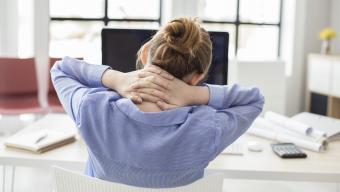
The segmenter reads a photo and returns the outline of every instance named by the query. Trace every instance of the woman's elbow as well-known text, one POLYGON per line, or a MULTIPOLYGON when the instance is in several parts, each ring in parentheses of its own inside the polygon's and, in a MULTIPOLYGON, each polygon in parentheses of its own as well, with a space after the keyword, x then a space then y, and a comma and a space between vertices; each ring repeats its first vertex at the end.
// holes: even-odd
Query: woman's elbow
POLYGON ((252 91, 253 91, 253 93, 254 99, 251 105, 258 109, 259 111, 259 113, 261 113, 264 105, 265 103, 265 98, 263 94, 262 94, 260 89, 258 87, 254 87, 252 91))
POLYGON ((58 61, 56 61, 53 65, 50 70, 50 74, 52 83, 54 84, 55 82, 59 77, 64 75, 61 69, 60 65, 62 64, 62 60, 58 61))

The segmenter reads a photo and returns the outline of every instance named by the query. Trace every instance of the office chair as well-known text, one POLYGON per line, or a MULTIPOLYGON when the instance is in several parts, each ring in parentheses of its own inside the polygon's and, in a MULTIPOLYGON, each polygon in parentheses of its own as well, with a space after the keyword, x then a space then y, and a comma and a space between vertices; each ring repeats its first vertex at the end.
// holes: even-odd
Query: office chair
POLYGON ((53 167, 53 172, 54 172, 56 192, 222 192, 223 178, 223 174, 215 174, 209 175, 193 183, 186 186, 171 188, 156 189, 150 188, 143 188, 125 185, 126 184, 115 183, 102 180, 84 175, 77 173, 61 168, 57 167, 53 167))
POLYGON ((36 71, 34 58, 23 59, 15 58, 0 58, 0 115, 16 115, 26 113, 40 113, 44 112, 39 103, 38 94, 38 89, 36 71))
MULTIPOLYGON (((65 113, 65 112, 60 102, 55 89, 51 80, 50 74, 49 76, 49 81, 48 98, 48 102, 49 108, 51 112, 61 113, 65 113)), ((55 63, 55 62, 60 60, 63 58, 50 58, 49 63, 49 69, 51 69, 55 63)))

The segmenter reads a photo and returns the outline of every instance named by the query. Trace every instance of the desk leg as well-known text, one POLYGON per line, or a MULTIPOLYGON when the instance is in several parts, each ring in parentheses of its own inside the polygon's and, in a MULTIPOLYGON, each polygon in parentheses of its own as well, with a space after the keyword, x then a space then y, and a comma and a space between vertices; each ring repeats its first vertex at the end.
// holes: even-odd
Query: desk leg
POLYGON ((5 181, 6 173, 6 167, 7 166, 3 165, 3 169, 2 178, 3 176, 2 183, 2 192, 5 192, 5 185, 6 179, 5 181))
POLYGON ((15 168, 17 167, 13 166, 12 167, 12 173, 11 186, 11 192, 15 191, 14 190, 14 186, 15 176, 15 168))

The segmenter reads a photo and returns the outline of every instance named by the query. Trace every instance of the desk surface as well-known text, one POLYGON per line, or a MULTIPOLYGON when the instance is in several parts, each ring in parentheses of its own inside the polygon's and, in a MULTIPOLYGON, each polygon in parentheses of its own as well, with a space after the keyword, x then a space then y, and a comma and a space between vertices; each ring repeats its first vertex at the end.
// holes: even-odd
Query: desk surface
MULTIPOLYGON (((283 180, 294 181, 308 181, 331 182, 340 182, 340 141, 331 142, 325 152, 319 153, 309 151, 305 151, 309 156, 305 159, 282 159, 276 156, 272 151, 270 147, 271 141, 245 134, 238 141, 246 143, 249 141, 260 141, 264 146, 263 152, 251 152, 244 148, 244 156, 228 155, 220 154, 208 167, 207 172, 223 172, 226 178, 249 179, 283 180)), ((6 148, 2 145, 0 149, 0 164, 20 166, 43 167, 48 167, 56 165, 68 168, 83 168, 87 158, 87 153, 85 144, 80 138, 76 142, 42 154, 35 154, 21 150, 6 148)), ((58 121, 59 124, 71 126, 73 124, 68 118, 63 121, 58 121)))

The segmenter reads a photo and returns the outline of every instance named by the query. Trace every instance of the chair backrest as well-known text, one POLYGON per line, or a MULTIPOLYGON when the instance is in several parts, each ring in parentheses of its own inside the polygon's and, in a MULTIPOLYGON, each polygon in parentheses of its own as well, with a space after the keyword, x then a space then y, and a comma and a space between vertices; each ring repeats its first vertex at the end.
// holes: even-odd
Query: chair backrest
POLYGON ((18 95, 33 94, 37 94, 37 89, 38 91, 36 72, 35 63, 34 58, 23 59, 15 58, 0 58, 0 95, 18 95))
POLYGON ((214 174, 206 176, 191 184, 185 186, 173 188, 164 188, 160 189, 146 188, 142 188, 116 183, 106 181, 84 175, 67 170, 57 167, 53 167, 55 182, 56 192, 221 192, 223 183, 223 174, 214 174))

